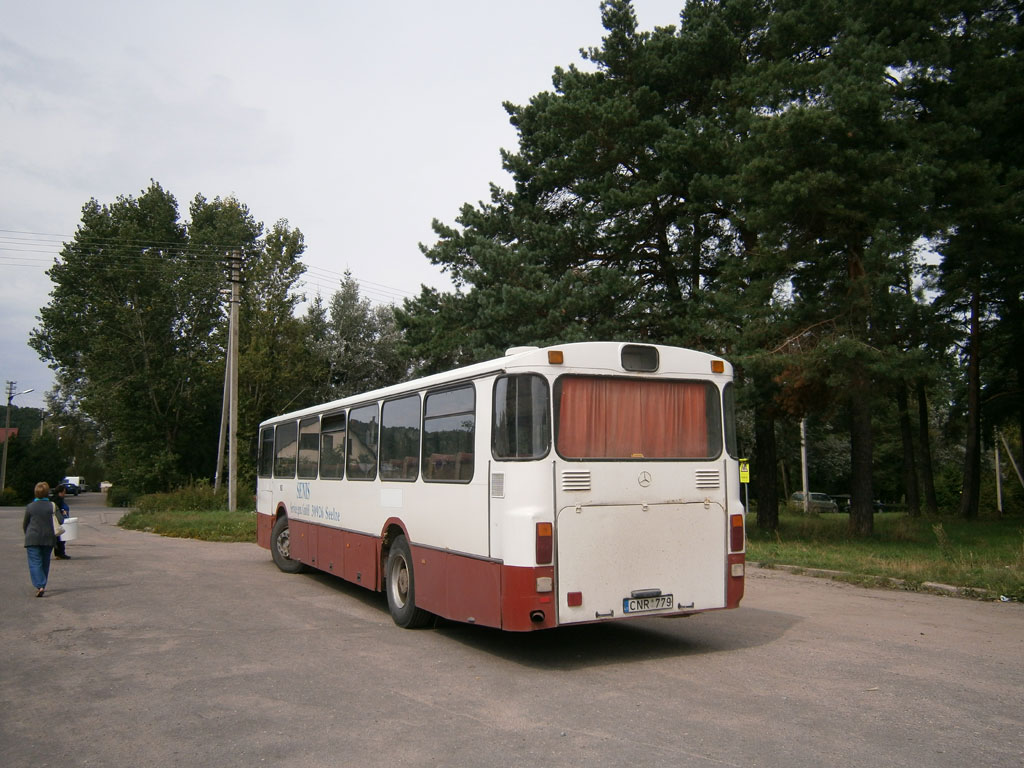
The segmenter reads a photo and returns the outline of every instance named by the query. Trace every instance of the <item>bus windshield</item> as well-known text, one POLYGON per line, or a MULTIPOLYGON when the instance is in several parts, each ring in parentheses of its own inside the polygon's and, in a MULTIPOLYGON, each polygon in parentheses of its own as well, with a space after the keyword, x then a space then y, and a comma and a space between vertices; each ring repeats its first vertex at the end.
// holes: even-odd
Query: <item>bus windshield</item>
POLYGON ((702 381, 635 379, 571 375, 560 378, 556 384, 556 448, 561 457, 575 459, 707 459, 717 457, 721 452, 722 437, 720 397, 714 383, 702 381))

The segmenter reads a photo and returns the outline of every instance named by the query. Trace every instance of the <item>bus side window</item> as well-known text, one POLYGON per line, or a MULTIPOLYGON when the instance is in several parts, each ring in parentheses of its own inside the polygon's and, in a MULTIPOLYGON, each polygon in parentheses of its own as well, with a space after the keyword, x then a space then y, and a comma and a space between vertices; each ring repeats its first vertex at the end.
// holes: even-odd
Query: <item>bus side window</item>
POLYGON ((315 416, 301 420, 299 429, 298 454, 298 478, 313 479, 317 477, 319 451, 319 418, 315 416))
POLYGON ((275 439, 275 449, 274 476, 278 478, 294 478, 296 469, 297 427, 296 421, 277 425, 275 439))
POLYGON ((474 476, 475 453, 475 389, 471 384, 457 388, 427 393, 424 402, 422 470, 425 482, 442 482, 469 483, 474 476))
POLYGON ((347 457, 347 468, 349 480, 372 480, 377 476, 378 425, 378 405, 374 404, 353 409, 349 413, 347 441, 348 450, 347 457))
POLYGON ((550 452, 551 440, 550 391, 546 379, 536 374, 521 374, 500 377, 495 383, 492 440, 492 453, 496 459, 541 459, 550 452))
POLYGON ((272 476, 273 463, 274 459, 274 427, 264 427, 261 431, 260 436, 258 464, 258 476, 264 478, 268 478, 272 476))
POLYGON ((341 413, 324 416, 321 423, 320 454, 320 478, 325 479, 341 479, 344 475, 345 459, 346 413, 341 413))
POLYGON ((418 475, 420 436, 420 399, 418 394, 386 402, 382 405, 380 451, 380 472, 382 480, 415 481, 418 475))

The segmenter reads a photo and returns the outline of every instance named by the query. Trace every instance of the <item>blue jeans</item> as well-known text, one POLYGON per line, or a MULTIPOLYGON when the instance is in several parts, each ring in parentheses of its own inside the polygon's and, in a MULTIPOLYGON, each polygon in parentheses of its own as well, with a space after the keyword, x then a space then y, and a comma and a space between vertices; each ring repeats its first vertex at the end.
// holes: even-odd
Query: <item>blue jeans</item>
POLYGON ((27 546, 26 549, 31 579, 34 587, 37 589, 45 588, 47 582, 53 548, 49 546, 27 546))

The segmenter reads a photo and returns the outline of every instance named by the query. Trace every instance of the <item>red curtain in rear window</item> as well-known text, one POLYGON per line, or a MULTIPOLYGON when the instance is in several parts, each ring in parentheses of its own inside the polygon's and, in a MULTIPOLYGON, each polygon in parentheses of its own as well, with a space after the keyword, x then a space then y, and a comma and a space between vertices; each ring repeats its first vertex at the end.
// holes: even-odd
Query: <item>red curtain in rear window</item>
POLYGON ((704 458, 708 456, 707 389, 705 382, 631 380, 627 379, 566 377, 561 380, 561 388, 557 451, 563 456, 575 458, 704 458))

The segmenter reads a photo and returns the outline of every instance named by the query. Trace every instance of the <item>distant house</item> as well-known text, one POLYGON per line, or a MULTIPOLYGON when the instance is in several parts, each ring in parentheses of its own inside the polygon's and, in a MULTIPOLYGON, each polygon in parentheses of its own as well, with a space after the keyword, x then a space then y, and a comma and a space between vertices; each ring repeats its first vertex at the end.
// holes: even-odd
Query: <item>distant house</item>
POLYGON ((4 443, 9 437, 16 438, 19 432, 19 428, 15 427, 7 428, 0 427, 0 444, 4 443))

